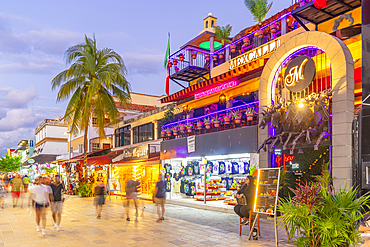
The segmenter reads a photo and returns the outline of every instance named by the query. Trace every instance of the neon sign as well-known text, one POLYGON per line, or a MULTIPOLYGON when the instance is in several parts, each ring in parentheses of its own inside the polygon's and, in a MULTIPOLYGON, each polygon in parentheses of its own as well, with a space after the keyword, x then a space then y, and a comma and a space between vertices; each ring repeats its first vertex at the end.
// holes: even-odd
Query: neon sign
POLYGON ((206 90, 200 93, 195 94, 194 98, 196 99, 208 96, 215 93, 231 88, 236 86, 239 84, 235 81, 230 82, 226 83, 225 83, 219 86, 217 86, 208 90, 206 90))
POLYGON ((230 60, 229 63, 229 69, 231 70, 239 67, 249 63, 256 60, 261 57, 266 55, 272 52, 277 49, 280 45, 280 40, 276 40, 274 41, 266 44, 253 50, 252 50, 230 60))
POLYGON ((295 156, 293 155, 288 155, 288 156, 284 154, 282 155, 284 156, 278 155, 277 154, 275 161, 278 165, 278 167, 281 167, 282 164, 284 168, 286 167, 286 163, 294 160, 295 156))

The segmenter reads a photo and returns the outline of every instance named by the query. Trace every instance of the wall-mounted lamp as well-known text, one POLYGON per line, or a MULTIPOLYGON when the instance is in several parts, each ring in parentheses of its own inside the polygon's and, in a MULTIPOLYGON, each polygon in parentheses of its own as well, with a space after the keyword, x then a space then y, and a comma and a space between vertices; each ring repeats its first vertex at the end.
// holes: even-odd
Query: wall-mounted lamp
POLYGON ((226 96, 222 93, 219 97, 219 104, 223 105, 226 104, 226 96))
POLYGON ((185 115, 188 115, 190 111, 189 107, 187 105, 183 107, 183 111, 185 115))

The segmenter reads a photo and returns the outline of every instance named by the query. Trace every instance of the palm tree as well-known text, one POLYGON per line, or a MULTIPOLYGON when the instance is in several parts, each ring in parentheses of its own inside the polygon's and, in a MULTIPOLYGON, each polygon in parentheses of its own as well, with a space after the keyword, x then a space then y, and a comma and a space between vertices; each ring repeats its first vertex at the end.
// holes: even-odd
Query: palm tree
POLYGON ((267 2, 267 0, 244 0, 245 4, 248 9, 252 14, 254 16, 254 20, 260 24, 261 24, 262 20, 264 19, 271 8, 272 6, 272 2, 270 3, 267 2))
POLYGON ((215 35, 217 39, 221 40, 223 46, 225 45, 225 41, 228 41, 229 38, 231 33, 232 28, 233 27, 228 24, 224 27, 217 26, 215 31, 215 35))
POLYGON ((89 122, 93 117, 96 118, 98 132, 100 137, 104 137, 105 133, 106 119, 115 125, 119 117, 119 113, 116 106, 115 97, 122 104, 129 104, 130 100, 130 85, 125 77, 127 73, 123 60, 119 54, 108 48, 98 49, 95 37, 91 39, 85 36, 85 43, 69 47, 65 53, 65 60, 69 68, 59 73, 52 81, 52 90, 59 88, 57 98, 57 102, 69 100, 64 116, 67 123, 72 126, 70 130, 71 134, 76 134, 83 129, 84 133, 84 152, 86 160, 87 146, 87 137, 89 122))

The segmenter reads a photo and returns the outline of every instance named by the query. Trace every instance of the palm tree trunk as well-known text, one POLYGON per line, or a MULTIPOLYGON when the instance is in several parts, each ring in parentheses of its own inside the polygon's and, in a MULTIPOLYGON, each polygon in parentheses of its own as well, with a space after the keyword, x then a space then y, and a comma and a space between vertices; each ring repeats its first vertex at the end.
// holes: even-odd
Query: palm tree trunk
MULTIPOLYGON (((87 138, 88 132, 88 120, 85 126, 84 135, 84 166, 82 166, 86 169, 87 166, 87 148, 88 142, 87 138)), ((85 169, 84 177, 85 182, 86 180, 86 170, 85 169)))

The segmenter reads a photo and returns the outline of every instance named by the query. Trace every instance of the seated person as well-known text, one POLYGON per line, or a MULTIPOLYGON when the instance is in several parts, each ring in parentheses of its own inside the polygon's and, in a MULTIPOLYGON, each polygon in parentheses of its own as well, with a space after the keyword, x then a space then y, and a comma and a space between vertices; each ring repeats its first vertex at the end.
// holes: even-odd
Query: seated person
POLYGON ((254 178, 251 176, 247 176, 244 184, 237 193, 236 197, 238 204, 234 208, 235 213, 240 216, 243 220, 240 224, 248 225, 249 223, 248 219, 249 215, 249 211, 253 209, 255 197, 255 191, 254 178), (246 200, 245 202, 242 202, 243 194, 246 200))

